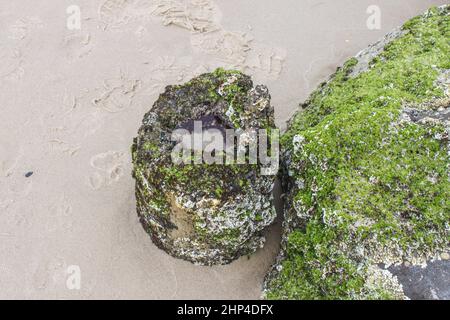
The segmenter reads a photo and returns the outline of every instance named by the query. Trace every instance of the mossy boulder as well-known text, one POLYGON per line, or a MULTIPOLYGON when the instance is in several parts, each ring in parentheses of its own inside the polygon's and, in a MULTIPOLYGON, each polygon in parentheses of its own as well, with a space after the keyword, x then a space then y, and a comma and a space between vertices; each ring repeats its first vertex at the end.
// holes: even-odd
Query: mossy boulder
MULTIPOLYGON (((404 26, 350 60, 314 92, 289 124, 287 132, 281 140, 283 162, 282 166, 285 194, 285 218, 282 251, 277 262, 266 277, 264 297, 270 299, 406 299, 402 285, 388 267, 399 266, 424 266, 432 260, 448 259, 450 236, 449 112, 450 56, 450 29, 449 6, 431 9, 424 14, 407 22, 404 26)), ((443 268, 449 270, 450 264, 445 262, 443 268)))
POLYGON ((268 90, 265 86, 254 86, 249 77, 237 71, 227 71, 219 69, 212 73, 201 75, 182 85, 168 86, 149 112, 145 116, 141 127, 132 147, 133 167, 133 175, 136 181, 137 211, 143 226, 157 246, 175 257, 184 259, 200 265, 226 264, 263 246, 265 240, 263 232, 275 220, 272 191, 275 177, 261 174, 261 164, 205 164, 184 163, 175 164, 170 156, 177 142, 171 141, 174 130, 182 128, 191 132, 194 121, 202 121, 202 129, 215 128, 222 131, 232 129, 238 134, 250 129, 274 128, 274 113, 268 90))

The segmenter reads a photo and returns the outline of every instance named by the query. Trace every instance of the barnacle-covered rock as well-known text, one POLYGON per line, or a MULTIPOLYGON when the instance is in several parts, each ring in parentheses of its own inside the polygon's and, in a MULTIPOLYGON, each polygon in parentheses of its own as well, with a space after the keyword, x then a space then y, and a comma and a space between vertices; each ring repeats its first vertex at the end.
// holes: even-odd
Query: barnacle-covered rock
MULTIPOLYGON (((202 75, 182 85, 168 86, 149 112, 145 116, 141 127, 132 147, 133 161, 133 175, 136 180, 136 190, 137 210, 141 222, 155 244, 173 256, 203 265, 226 264, 243 255, 249 255, 264 244, 263 230, 274 221, 275 215, 272 192, 275 176, 261 174, 262 165, 258 163, 254 164, 188 163, 177 164, 172 161, 171 154, 177 142, 172 140, 172 134, 175 130, 182 129, 194 134, 196 122, 201 121, 202 125, 201 129, 218 129, 224 137, 226 130, 234 129, 238 135, 252 129, 269 129, 274 127, 274 112, 270 102, 270 96, 265 86, 254 86, 249 77, 237 71, 227 71, 219 69, 212 73, 202 75)), ((194 146, 194 154, 189 154, 188 158, 202 151, 194 146)))
POLYGON ((449 109, 450 29, 449 6, 431 9, 424 14, 407 22, 403 27, 349 61, 315 92, 303 106, 304 110, 295 116, 281 140, 282 152, 282 168, 286 203, 282 251, 278 260, 265 280, 265 297, 272 299, 400 299, 409 298, 447 297, 449 288, 442 288, 440 280, 448 275, 450 266, 448 259, 450 236, 449 109), (421 270, 428 280, 416 285, 410 280, 421 270), (439 261, 439 268, 421 269, 433 261, 439 261), (420 285, 432 286, 428 290, 416 288, 420 285), (431 274, 427 270, 440 274, 431 274))
POLYGON ((388 269, 393 275, 397 277, 398 281, 402 286, 405 294, 408 298, 416 300, 450 300, 450 263, 448 254, 443 254, 441 260, 437 260, 428 262, 426 267, 418 266, 407 264, 392 266, 388 269))

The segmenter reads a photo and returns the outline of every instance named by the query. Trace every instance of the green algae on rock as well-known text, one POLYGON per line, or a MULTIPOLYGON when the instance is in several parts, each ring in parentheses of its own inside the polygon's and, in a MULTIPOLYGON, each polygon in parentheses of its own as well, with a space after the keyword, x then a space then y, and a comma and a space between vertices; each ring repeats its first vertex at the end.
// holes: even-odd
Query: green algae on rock
POLYGON ((309 100, 302 106, 304 110, 294 117, 281 141, 283 181, 286 194, 284 230, 281 255, 266 278, 264 296, 269 299, 402 299, 407 298, 398 279, 386 268, 393 264, 424 265, 429 261, 438 260, 449 251, 450 235, 449 110, 450 58, 450 29, 449 6, 429 9, 426 13, 407 22, 404 26, 350 60, 312 94, 309 100))
POLYGON ((222 130, 233 129, 242 132, 248 129, 274 128, 274 113, 268 90, 265 86, 254 86, 249 77, 237 71, 226 71, 218 68, 215 72, 201 75, 182 85, 168 86, 149 112, 145 116, 141 127, 132 147, 133 166, 133 175, 136 180, 136 190, 137 210, 142 224, 156 245, 173 256, 203 265, 226 264, 263 246, 265 239, 262 232, 275 220, 272 191, 275 177, 261 175, 261 164, 176 164, 172 162, 171 153, 175 145, 170 136, 177 129, 182 128, 191 131, 194 121, 202 121, 204 129, 209 126, 222 130))

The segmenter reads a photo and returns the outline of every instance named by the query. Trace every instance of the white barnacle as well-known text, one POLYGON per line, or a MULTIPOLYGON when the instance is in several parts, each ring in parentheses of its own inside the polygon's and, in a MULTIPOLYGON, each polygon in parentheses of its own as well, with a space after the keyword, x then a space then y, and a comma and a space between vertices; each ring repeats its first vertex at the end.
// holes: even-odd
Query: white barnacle
POLYGON ((292 142, 294 147, 294 152, 296 152, 300 149, 302 149, 303 144, 305 140, 305 137, 301 135, 295 135, 293 138, 292 142))
POLYGON ((305 187, 305 183, 304 179, 301 178, 296 180, 296 184, 299 189, 304 189, 305 187))
POLYGON ((229 106, 229 107, 226 112, 226 116, 229 118, 231 118, 235 113, 235 111, 233 107, 232 102, 229 106))
POLYGON ((223 97, 225 94, 225 88, 229 86, 234 83, 237 79, 236 75, 233 75, 227 79, 227 81, 222 84, 218 89, 218 94, 223 97))

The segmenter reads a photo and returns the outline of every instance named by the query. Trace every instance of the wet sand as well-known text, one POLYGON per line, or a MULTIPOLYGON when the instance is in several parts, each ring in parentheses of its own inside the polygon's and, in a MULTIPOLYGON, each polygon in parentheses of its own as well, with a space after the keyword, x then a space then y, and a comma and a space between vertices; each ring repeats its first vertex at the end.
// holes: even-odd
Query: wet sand
POLYGON ((260 297, 262 280, 277 253, 280 229, 279 223, 270 230, 266 247, 250 257, 244 257, 228 266, 200 267, 172 258, 156 248, 139 223, 136 214, 129 148, 144 115, 167 84, 181 83, 200 73, 211 71, 217 67, 238 68, 253 76, 256 83, 268 84, 275 108, 277 123, 281 128, 311 91, 347 59, 411 17, 423 12, 429 6, 443 4, 447 1, 417 0, 377 1, 321 0, 245 0, 152 0, 50 1, 0 0, 0 298, 117 299, 254 299, 260 297), (66 8, 74 3, 81 7, 81 30, 68 30, 66 8), (381 8, 381 30, 369 30, 366 25, 368 6, 374 4, 381 8), (69 290, 66 284, 68 266, 79 266, 81 273, 81 290, 69 290))

